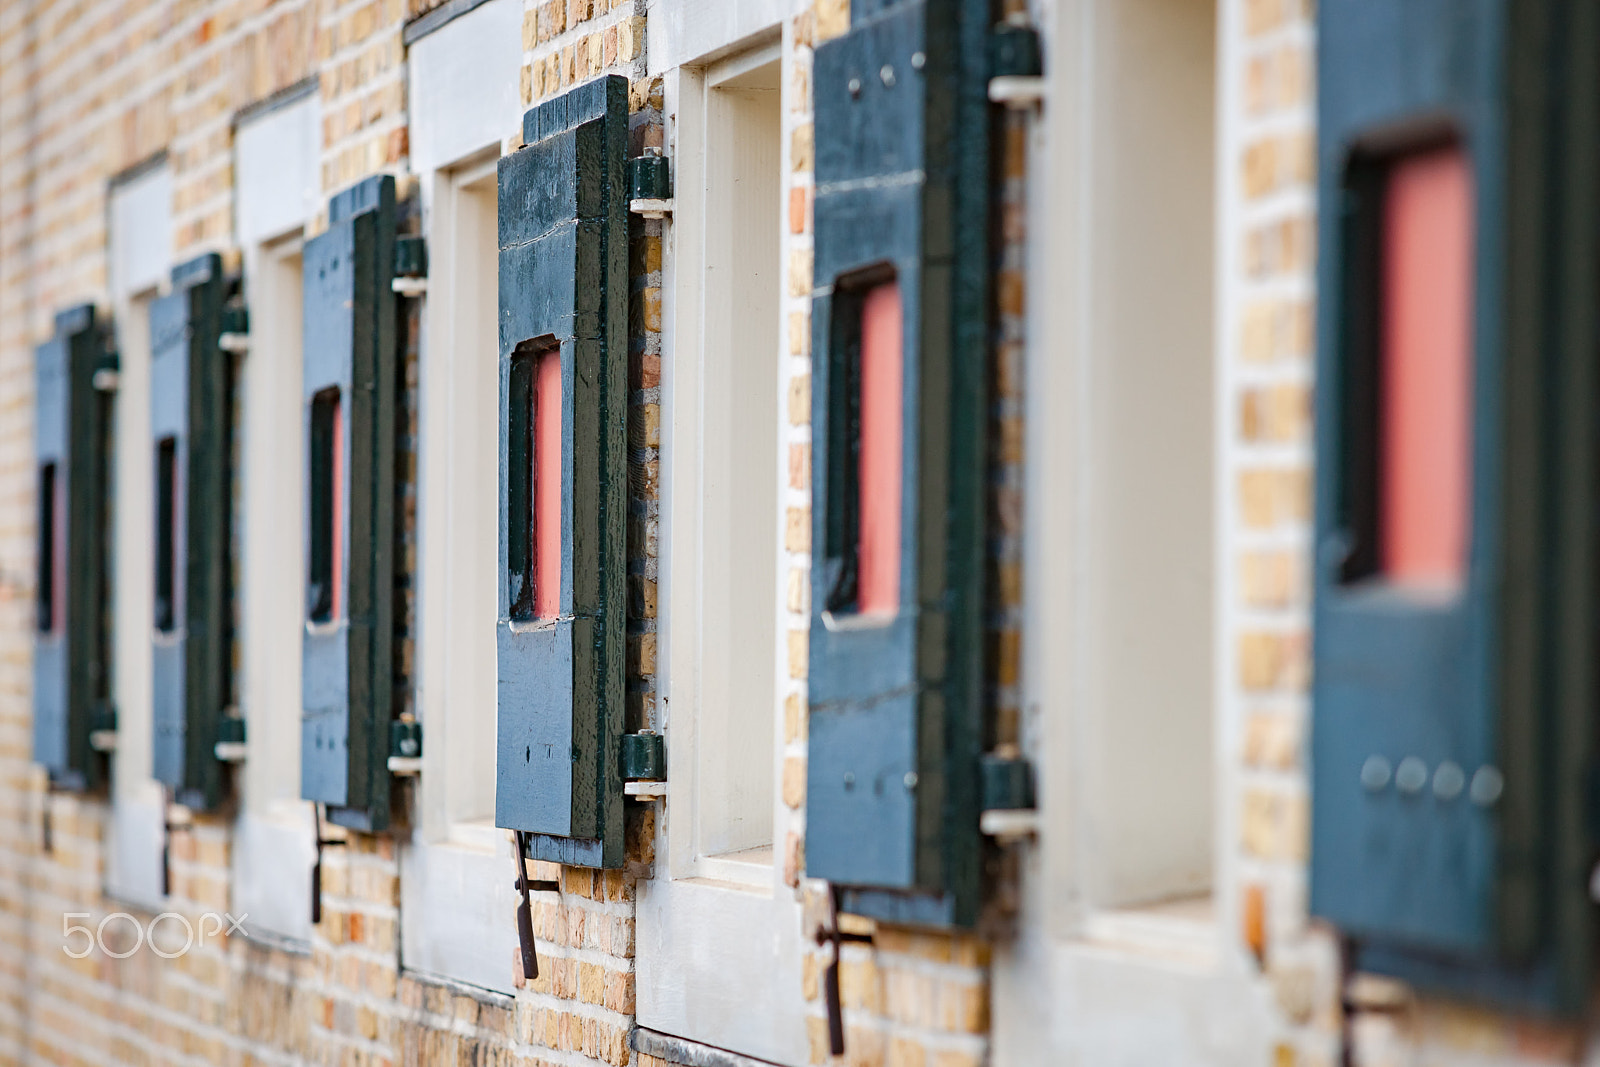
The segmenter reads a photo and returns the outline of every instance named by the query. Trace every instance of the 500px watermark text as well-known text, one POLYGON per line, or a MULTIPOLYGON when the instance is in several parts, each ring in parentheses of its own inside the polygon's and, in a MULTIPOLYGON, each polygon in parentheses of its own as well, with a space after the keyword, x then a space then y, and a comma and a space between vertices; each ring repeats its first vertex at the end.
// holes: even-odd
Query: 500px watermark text
POLYGON ((236 932, 249 936, 243 927, 248 914, 236 918, 227 913, 205 912, 195 924, 182 914, 168 911, 158 914, 146 924, 127 912, 114 912, 107 915, 93 927, 73 920, 90 919, 92 912, 69 912, 63 914, 63 952, 73 959, 82 959, 97 950, 110 957, 120 959, 131 956, 147 943, 155 954, 167 959, 180 957, 198 945, 203 945, 208 937, 225 937, 236 932), (107 938, 108 926, 113 936, 109 944, 107 938), (130 935, 132 939, 131 947, 125 943, 130 935))

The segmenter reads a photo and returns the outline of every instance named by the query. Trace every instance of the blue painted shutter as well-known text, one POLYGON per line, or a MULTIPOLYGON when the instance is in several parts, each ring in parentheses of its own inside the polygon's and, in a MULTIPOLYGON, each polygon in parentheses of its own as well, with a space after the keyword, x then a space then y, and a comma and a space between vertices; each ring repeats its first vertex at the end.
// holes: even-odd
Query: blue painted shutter
POLYGON ((628 86, 625 78, 607 75, 527 111, 524 120, 525 147, 499 163, 500 383, 500 585, 498 627, 497 825, 530 832, 530 856, 573 864, 613 867, 623 862, 621 743, 623 728, 623 673, 626 479, 627 257, 626 151, 628 86), (512 442, 513 363, 559 348, 562 412, 560 603, 554 619, 518 620, 523 573, 511 574, 518 557, 510 542, 528 538, 528 501, 519 496, 515 515, 509 498, 522 484, 510 465, 535 462, 525 445, 512 442))
POLYGON ((172 270, 172 291, 150 304, 151 368, 151 454, 155 469, 156 618, 152 627, 153 715, 152 773, 182 804, 201 809, 214 808, 222 797, 222 768, 214 753, 218 727, 228 700, 231 663, 230 537, 231 359, 219 346, 224 294, 221 257, 210 253, 172 270))
POLYGON ((328 805, 330 820, 364 832, 385 828, 389 819, 388 730, 392 716, 395 446, 398 363, 395 299, 391 287, 396 226, 394 179, 379 175, 331 198, 328 230, 307 242, 303 253, 303 430, 307 443, 306 493, 307 597, 303 643, 301 796, 328 805), (326 512, 327 488, 337 492, 326 512), (331 547, 338 559, 322 558, 331 547))
POLYGON ((811 593, 807 874, 841 885, 846 910, 899 921, 970 924, 981 898, 978 758, 982 748, 981 656, 986 380, 989 310, 987 7, 949 0, 854 4, 850 32, 818 47, 814 61, 816 165, 812 420, 814 470, 811 593), (888 619, 855 616, 855 507, 862 307, 871 288, 892 279, 899 288, 903 341, 899 606, 888 619))
POLYGON ((89 737, 96 709, 109 701, 107 550, 106 524, 109 410, 106 398, 94 390, 92 379, 108 340, 91 305, 82 305, 57 314, 53 339, 36 348, 36 450, 39 529, 36 619, 33 662, 33 758, 47 768, 54 785, 80 790, 98 785, 103 776, 103 762, 91 750, 89 737))
POLYGON ((1435 988, 1509 1003, 1575 1010, 1585 997, 1593 928, 1586 887, 1594 850, 1584 828, 1595 697, 1595 383, 1596 137, 1583 109, 1553 104, 1594 98, 1594 6, 1473 0, 1325 0, 1319 7, 1319 221, 1311 907, 1354 940, 1357 965, 1435 988), (1445 143, 1469 153, 1472 188, 1470 491, 1466 561, 1458 589, 1424 592, 1387 578, 1378 546, 1382 515, 1383 219, 1390 178, 1399 162, 1445 143))

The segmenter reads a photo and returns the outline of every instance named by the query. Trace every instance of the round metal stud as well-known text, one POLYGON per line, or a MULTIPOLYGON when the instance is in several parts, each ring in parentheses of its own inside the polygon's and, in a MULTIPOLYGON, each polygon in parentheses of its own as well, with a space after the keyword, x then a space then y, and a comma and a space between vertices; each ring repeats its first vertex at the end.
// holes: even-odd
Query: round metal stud
POLYGON ((907 772, 903 779, 906 790, 914 790, 918 782, 918 775, 914 772, 907 772))
POLYGON ((851 772, 846 772, 843 777, 843 783, 847 791, 853 790, 855 782, 855 775, 851 772))
POLYGON ((1429 775, 1427 766, 1419 757, 1409 756, 1402 759, 1396 770, 1395 779, 1396 788, 1402 793, 1412 795, 1419 793, 1427 783, 1429 775))
POLYGON ((858 98, 861 91, 861 82, 859 78, 852 77, 847 84, 848 90, 852 98, 858 98))
POLYGON ((1483 765, 1475 772, 1469 787, 1469 798, 1476 805, 1487 808, 1497 802, 1504 790, 1504 777, 1498 769, 1491 765, 1483 765))
POLYGON ((1436 768, 1433 778, 1433 790, 1436 797, 1443 801, 1450 801, 1459 796, 1466 784, 1464 770, 1454 761, 1445 760, 1436 768))
POLYGON ((887 87, 892 87, 895 83, 895 73, 892 66, 886 64, 880 70, 880 77, 883 83, 887 87))
POLYGON ((924 68, 926 60, 925 54, 921 50, 913 53, 910 60, 912 68, 915 70, 920 71, 924 68))
POLYGON ((1389 760, 1381 755, 1374 754, 1368 757, 1361 768, 1360 779, 1362 786, 1369 792, 1376 793, 1382 791, 1390 782, 1392 775, 1392 767, 1389 760))

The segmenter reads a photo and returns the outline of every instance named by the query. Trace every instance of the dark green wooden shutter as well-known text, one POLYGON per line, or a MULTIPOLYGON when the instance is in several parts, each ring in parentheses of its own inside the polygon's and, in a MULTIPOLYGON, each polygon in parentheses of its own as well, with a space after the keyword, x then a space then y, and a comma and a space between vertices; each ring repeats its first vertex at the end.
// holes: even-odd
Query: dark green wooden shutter
POLYGON ((54 337, 36 350, 36 450, 39 529, 36 619, 33 664, 33 758, 47 768, 54 785, 79 790, 99 784, 103 762, 95 757, 88 740, 97 707, 109 701, 107 630, 109 598, 107 585, 108 401, 91 383, 107 339, 91 305, 82 305, 57 314, 54 337))
POLYGON ((896 921, 969 924, 975 919, 980 898, 979 757, 982 748, 981 653, 986 383, 990 287, 988 122, 985 49, 990 22, 986 5, 939 0, 854 4, 850 32, 817 48, 814 73, 816 166, 812 448, 814 469, 810 645, 806 873, 841 885, 845 909, 896 921), (856 358, 864 293, 891 277, 898 286, 902 310, 903 370, 899 604, 891 619, 865 619, 851 614, 854 579, 855 420, 860 403, 856 358))
POLYGON ((620 738, 623 732, 623 674, 626 476, 625 425, 628 311, 626 165, 628 82, 608 75, 527 111, 524 120, 525 147, 499 163, 500 325, 500 585, 498 629, 497 825, 531 832, 531 856, 586 866, 620 866, 623 856, 620 738), (534 461, 523 444, 512 445, 513 362, 559 349, 562 404, 560 611, 550 620, 516 621, 522 592, 521 552, 531 506, 510 466, 534 461))
POLYGON ((1572 1010, 1584 1003, 1593 933, 1587 881, 1594 851, 1584 826, 1593 745, 1596 522, 1596 188, 1596 5, 1492 0, 1325 0, 1319 7, 1319 222, 1311 908, 1354 939, 1357 965, 1477 998, 1572 1010), (1382 523, 1379 349, 1385 297, 1380 284, 1387 175, 1407 154, 1448 142, 1467 151, 1473 189, 1471 496, 1466 565, 1457 591, 1424 595, 1386 577, 1376 546, 1382 523))
POLYGON ((396 225, 394 179, 379 175, 331 198, 328 230, 307 242, 303 256, 303 431, 307 443, 306 504, 307 596, 303 645, 301 797, 328 805, 330 820, 358 830, 384 829, 389 819, 388 730, 392 715, 395 425, 399 352, 396 343, 396 306, 391 286, 396 225))
POLYGON ((155 468, 156 617, 152 627, 153 715, 152 772, 182 804, 201 809, 213 808, 222 797, 222 768, 215 756, 218 726, 228 699, 231 662, 229 545, 231 532, 230 467, 231 386, 230 357, 219 346, 225 288, 220 257, 210 253, 172 270, 172 290, 150 305, 151 367, 151 455, 155 468))

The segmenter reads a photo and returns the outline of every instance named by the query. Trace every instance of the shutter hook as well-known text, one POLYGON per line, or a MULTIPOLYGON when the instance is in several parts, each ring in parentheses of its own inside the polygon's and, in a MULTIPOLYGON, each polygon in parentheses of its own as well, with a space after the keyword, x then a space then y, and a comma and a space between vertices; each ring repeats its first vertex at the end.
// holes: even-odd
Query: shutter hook
POLYGON ((514 887, 520 894, 516 917, 524 979, 530 982, 537 979, 539 973, 535 941, 532 927, 530 893, 534 891, 546 891, 559 892, 559 882, 554 880, 530 880, 527 875, 526 862, 526 831, 514 830, 513 850, 517 869, 517 876, 514 887))
POLYGON ((171 787, 163 786, 162 819, 163 823, 162 866, 162 897, 171 896, 171 852, 172 830, 189 827, 191 822, 186 809, 180 809, 179 818, 174 818, 174 803, 171 787))
POLYGON ((311 895, 311 921, 314 926, 320 923, 322 911, 322 852, 324 847, 336 847, 346 845, 346 840, 324 838, 322 831, 323 804, 314 802, 313 809, 315 824, 315 860, 312 870, 311 895))
POLYGON ((817 929, 815 940, 818 946, 831 942, 833 950, 831 959, 823 975, 823 990, 828 1020, 830 1051, 833 1056, 843 1055, 845 1048, 839 973, 841 947, 844 942, 873 943, 873 935, 844 932, 840 930, 837 886, 829 882, 829 927, 817 929))

